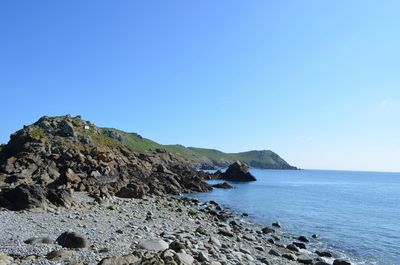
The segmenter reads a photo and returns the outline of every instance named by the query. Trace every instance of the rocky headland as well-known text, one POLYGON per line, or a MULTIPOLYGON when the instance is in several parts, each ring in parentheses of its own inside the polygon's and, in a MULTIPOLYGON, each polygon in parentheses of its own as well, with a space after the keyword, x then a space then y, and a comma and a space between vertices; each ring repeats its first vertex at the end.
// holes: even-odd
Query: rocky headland
MULTIPOLYGON (((118 132, 100 128, 80 117, 63 116, 59 117, 45 117, 13 134, 8 144, 0 147, 0 219, 2 226, 0 233, 0 264, 210 264, 322 264, 347 265, 346 261, 333 259, 331 253, 321 250, 316 253, 308 251, 307 242, 315 239, 302 236, 294 238, 282 232, 278 222, 267 228, 250 222, 245 213, 236 213, 228 210, 214 202, 204 202, 179 196, 185 193, 212 191, 212 187, 204 179, 221 179, 241 181, 253 180, 246 165, 235 163, 229 172, 212 174, 197 171, 195 165, 183 157, 161 150, 137 152, 127 146, 118 132)), ((228 183, 217 188, 231 188, 228 183)))

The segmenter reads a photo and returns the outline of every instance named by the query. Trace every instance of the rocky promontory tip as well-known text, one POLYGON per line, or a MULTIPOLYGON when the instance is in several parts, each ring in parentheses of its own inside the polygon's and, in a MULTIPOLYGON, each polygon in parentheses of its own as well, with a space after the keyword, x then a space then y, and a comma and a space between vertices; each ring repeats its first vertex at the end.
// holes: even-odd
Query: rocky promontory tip
POLYGON ((195 192, 209 191, 213 188, 202 180, 205 173, 196 171, 194 165, 182 157, 161 150, 136 152, 131 149, 121 141, 122 136, 114 130, 100 128, 78 116, 74 118, 68 115, 59 117, 42 117, 34 124, 27 126, 12 135, 9 143, 2 147, 0 154, 0 206, 13 210, 20 210, 34 207, 59 206, 72 206, 67 194, 71 191, 86 191, 92 196, 100 200, 116 194, 122 197, 135 198, 140 198, 147 194, 176 194, 195 192))
POLYGON ((256 181, 256 178, 249 171, 249 165, 245 164, 238 161, 229 166, 227 170, 223 173, 220 174, 220 179, 231 181, 241 182, 252 181, 256 181))

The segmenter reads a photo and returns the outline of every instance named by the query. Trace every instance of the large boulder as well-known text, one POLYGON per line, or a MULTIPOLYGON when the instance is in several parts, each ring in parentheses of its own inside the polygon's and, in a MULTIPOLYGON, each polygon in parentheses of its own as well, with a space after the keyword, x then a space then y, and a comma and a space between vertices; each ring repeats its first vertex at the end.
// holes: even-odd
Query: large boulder
POLYGON ((47 198, 53 205, 57 206, 61 206, 66 208, 70 208, 72 206, 73 202, 74 201, 70 192, 66 190, 60 189, 49 189, 47 192, 47 198))
POLYGON ((116 194, 117 197, 126 198, 143 198, 143 196, 147 194, 149 190, 149 187, 145 184, 135 184, 131 183, 126 186, 121 188, 116 194))
POLYGON ((42 186, 36 185, 32 185, 22 184, 18 186, 5 191, 1 194, 0 199, 0 205, 8 209, 16 211, 28 209, 38 207, 44 207, 46 202, 46 192, 42 186))
POLYGON ((333 265, 350 265, 352 264, 348 261, 343 259, 336 259, 335 261, 334 259, 333 265))
POLYGON ((256 179, 249 171, 249 166, 245 164, 238 161, 232 164, 231 164, 225 172, 221 174, 221 178, 225 180, 241 182, 252 181, 256 181, 256 179))
POLYGON ((88 244, 86 238, 83 236, 74 232, 63 232, 56 240, 57 244, 58 244, 63 247, 68 248, 74 249, 79 248, 86 248, 88 244))

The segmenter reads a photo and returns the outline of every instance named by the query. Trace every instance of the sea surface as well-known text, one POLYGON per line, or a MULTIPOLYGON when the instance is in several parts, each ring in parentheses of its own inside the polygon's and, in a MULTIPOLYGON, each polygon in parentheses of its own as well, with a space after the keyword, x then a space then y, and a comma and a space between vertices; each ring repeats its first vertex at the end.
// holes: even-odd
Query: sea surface
MULTIPOLYGON (((336 255, 349 258, 356 264, 400 265, 400 173, 310 170, 268 170, 252 169, 251 172, 257 177, 257 181, 245 183, 230 183, 237 188, 229 190, 217 189, 208 193, 197 193, 189 196, 205 201, 213 200, 223 205, 235 210, 248 213, 251 219, 268 226, 274 221, 280 221, 286 233, 296 235, 303 234, 311 237, 312 233, 320 235, 319 240, 313 243, 312 247, 332 250, 336 255)), ((221 181, 210 181, 216 183, 221 181)))

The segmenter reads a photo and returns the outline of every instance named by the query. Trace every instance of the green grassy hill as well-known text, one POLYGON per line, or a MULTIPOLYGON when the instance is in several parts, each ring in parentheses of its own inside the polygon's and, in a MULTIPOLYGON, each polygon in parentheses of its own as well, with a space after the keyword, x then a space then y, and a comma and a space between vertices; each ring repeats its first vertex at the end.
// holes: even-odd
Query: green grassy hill
POLYGON ((187 147, 180 145, 163 145, 142 137, 138 134, 134 133, 127 133, 116 129, 108 128, 103 128, 102 131, 107 136, 116 139, 132 149, 140 152, 159 149, 162 149, 172 153, 181 155, 201 167, 225 167, 234 162, 239 161, 247 163, 252 167, 268 169, 297 169, 290 165, 277 154, 269 150, 252 151, 236 153, 225 153, 214 149, 210 149, 191 147, 187 147))

